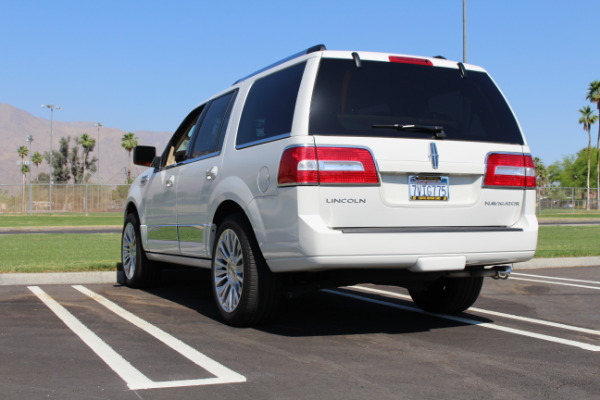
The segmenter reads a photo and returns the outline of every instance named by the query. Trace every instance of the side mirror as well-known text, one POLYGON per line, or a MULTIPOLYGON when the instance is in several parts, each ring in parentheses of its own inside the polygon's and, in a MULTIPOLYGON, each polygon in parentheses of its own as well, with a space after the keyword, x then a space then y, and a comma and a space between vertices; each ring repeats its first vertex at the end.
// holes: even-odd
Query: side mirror
POLYGON ((156 148, 151 146, 136 146, 133 150, 133 163, 137 165, 145 166, 149 167, 153 166, 153 163, 156 157, 156 148))
POLYGON ((160 156, 156 156, 152 162, 151 167, 157 169, 159 169, 161 166, 161 158, 160 156))

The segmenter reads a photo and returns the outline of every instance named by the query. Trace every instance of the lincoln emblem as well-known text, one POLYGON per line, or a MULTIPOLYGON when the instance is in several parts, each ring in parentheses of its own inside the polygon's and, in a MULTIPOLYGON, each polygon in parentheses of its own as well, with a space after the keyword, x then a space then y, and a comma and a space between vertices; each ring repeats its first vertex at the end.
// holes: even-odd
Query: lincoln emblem
POLYGON ((430 153, 429 157, 431 161, 433 169, 438 169, 439 161, 439 157, 436 144, 432 141, 430 144, 430 153))

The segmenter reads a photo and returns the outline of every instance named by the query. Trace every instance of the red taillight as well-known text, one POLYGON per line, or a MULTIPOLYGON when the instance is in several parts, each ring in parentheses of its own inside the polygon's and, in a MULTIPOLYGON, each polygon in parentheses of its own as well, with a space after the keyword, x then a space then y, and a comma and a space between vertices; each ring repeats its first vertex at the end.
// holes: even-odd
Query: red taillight
POLYGON ((486 172, 484 183, 484 187, 501 187, 524 188, 536 188, 536 173, 532 155, 496 153, 489 155, 487 159, 486 172))
POLYGON ((317 147, 317 155, 319 170, 320 184, 378 184, 379 182, 375 165, 373 158, 370 152, 363 148, 353 148, 317 147))
POLYGON ((282 156, 279 169, 278 184, 285 186, 302 184, 306 185, 329 184, 346 184, 350 185, 363 184, 378 184, 379 180, 372 155, 367 149, 361 148, 331 147, 293 147, 285 150, 282 156))
POLYGON ((283 154, 280 163, 278 182, 279 185, 292 185, 300 183, 307 184, 318 184, 318 172, 316 166, 316 154, 315 147, 294 147, 286 150, 283 154))
POLYGON ((411 64, 424 65, 433 66, 433 64, 430 60, 426 59, 412 57, 396 56, 389 56, 389 61, 391 62, 400 63, 411 64))

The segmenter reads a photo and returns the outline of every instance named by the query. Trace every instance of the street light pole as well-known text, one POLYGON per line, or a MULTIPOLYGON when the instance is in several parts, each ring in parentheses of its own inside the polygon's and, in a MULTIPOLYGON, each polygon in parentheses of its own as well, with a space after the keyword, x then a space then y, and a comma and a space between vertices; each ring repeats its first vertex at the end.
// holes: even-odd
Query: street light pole
POLYGON ((94 125, 96 128, 97 126, 97 133, 98 131, 97 137, 98 135, 98 143, 97 141, 98 147, 98 153, 97 168, 97 172, 98 182, 99 184, 101 180, 100 177, 100 129, 103 125, 99 122, 94 125))
POLYGON ((51 118, 50 141, 50 194, 49 199, 50 205, 50 209, 52 209, 52 196, 53 174, 53 144, 52 140, 53 130, 53 112, 56 108, 56 110, 61 110, 60 106, 52 104, 43 105, 40 107, 47 108, 51 110, 51 118))
POLYGON ((467 17, 466 4, 466 0, 463 0, 463 63, 467 63, 467 17))
POLYGON ((31 178, 32 169, 31 168, 32 150, 33 134, 32 136, 31 134, 27 136, 26 141, 29 145, 29 171, 28 175, 29 197, 29 213, 32 214, 32 197, 31 178))

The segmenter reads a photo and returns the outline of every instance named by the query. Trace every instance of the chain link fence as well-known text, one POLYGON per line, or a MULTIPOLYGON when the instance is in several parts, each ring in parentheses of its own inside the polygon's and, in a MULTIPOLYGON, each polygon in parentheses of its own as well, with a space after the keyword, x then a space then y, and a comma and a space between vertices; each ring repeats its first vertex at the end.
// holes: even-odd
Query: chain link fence
MULTIPOLYGON (((123 212, 129 185, 118 185, 110 184, 106 185, 92 184, 83 185, 63 184, 38 184, 12 185, 0 184, 0 213, 86 213, 123 212)), ((565 213, 587 210, 587 188, 543 187, 538 187, 536 207, 539 214, 558 212, 565 213)), ((591 210, 599 210, 598 189, 592 187, 589 198, 591 210)))
MULTIPOLYGON (((588 210, 588 196, 586 188, 550 187, 537 187, 537 204, 538 214, 553 212, 572 212, 588 210)), ((599 197, 599 192, 597 188, 590 188, 589 195, 589 205, 590 210, 600 210, 598 201, 599 197)))
POLYGON ((112 185, 88 184, 84 185, 64 184, 38 184, 12 185, 0 184, 0 213, 84 213, 123 212, 128 191, 130 185, 112 185))

